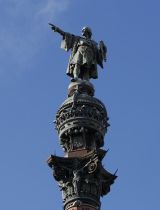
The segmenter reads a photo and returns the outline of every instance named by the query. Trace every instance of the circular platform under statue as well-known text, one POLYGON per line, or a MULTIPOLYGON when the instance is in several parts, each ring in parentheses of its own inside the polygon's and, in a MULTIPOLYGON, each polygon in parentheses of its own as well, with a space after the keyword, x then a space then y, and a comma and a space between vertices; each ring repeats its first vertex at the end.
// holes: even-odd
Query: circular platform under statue
POLYGON ((76 82, 72 82, 69 84, 68 91, 68 97, 71 97, 74 93, 78 91, 80 93, 85 93, 91 96, 94 96, 94 86, 89 81, 83 80, 77 79, 79 80, 74 81, 76 82))

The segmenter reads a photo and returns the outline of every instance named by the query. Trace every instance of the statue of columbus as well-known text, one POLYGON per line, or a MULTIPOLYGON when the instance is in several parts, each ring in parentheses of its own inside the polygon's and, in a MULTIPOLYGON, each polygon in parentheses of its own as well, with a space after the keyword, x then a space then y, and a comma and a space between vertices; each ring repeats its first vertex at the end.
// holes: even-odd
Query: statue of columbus
POLYGON ((72 51, 70 56, 66 74, 72 78, 72 81, 75 81, 79 79, 90 81, 88 80, 91 78, 95 79, 98 78, 97 67, 97 63, 102 69, 103 67, 103 61, 107 61, 106 60, 107 49, 105 45, 101 40, 98 45, 94 40, 91 39, 92 35, 92 30, 88 27, 83 27, 82 30, 82 37, 78 36, 65 32, 51 23, 48 24, 51 26, 52 31, 59 33, 62 37, 61 48, 67 51, 71 50, 72 51))

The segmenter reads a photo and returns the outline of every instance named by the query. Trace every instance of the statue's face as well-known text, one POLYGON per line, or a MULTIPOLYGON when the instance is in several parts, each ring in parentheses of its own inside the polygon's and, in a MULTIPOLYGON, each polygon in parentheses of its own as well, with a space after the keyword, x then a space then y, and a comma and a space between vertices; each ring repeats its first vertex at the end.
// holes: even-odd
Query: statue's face
POLYGON ((85 36, 86 34, 86 28, 83 28, 82 31, 82 35, 85 36))
POLYGON ((82 29, 82 36, 87 37, 89 36, 90 38, 92 33, 90 28, 86 27, 85 27, 83 28, 82 29))

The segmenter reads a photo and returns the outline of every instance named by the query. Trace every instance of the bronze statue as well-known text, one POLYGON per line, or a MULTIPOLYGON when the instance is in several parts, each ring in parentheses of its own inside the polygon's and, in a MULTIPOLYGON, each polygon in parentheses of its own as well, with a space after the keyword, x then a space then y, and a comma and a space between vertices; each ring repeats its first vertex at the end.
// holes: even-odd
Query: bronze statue
POLYGON ((103 41, 100 41, 98 45, 94 40, 91 39, 92 33, 91 29, 88 27, 83 27, 82 30, 82 37, 78 36, 62 31, 61 29, 50 23, 49 24, 51 27, 52 31, 59 33, 62 37, 61 48, 67 51, 72 50, 69 61, 68 65, 67 72, 66 72, 68 76, 72 77, 72 81, 75 81, 79 79, 86 80, 88 81, 91 78, 95 79, 98 78, 97 68, 97 64, 99 64, 103 69, 103 61, 106 61, 106 57, 107 49, 103 41))

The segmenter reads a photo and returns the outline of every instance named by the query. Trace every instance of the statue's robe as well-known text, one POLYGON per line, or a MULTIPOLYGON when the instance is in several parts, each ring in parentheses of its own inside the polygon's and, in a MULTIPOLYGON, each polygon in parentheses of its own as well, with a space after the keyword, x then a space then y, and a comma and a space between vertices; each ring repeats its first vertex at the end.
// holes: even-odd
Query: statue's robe
POLYGON ((98 44, 94 41, 90 39, 86 39, 86 38, 73 35, 69 33, 65 33, 65 34, 61 43, 61 48, 67 51, 70 49, 72 50, 69 61, 66 73, 67 73, 68 76, 73 77, 73 72, 75 64, 79 64, 80 66, 80 75, 84 73, 81 71, 89 70, 89 78, 94 78, 95 80, 98 76, 97 69, 97 64, 99 64, 103 69, 102 59, 100 59, 99 51, 98 48, 98 44))

